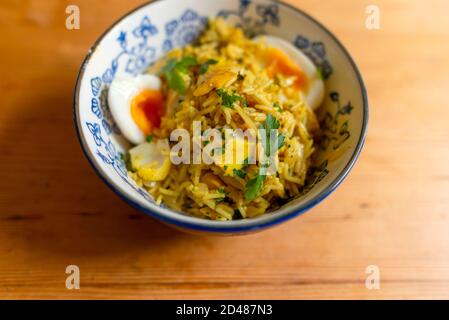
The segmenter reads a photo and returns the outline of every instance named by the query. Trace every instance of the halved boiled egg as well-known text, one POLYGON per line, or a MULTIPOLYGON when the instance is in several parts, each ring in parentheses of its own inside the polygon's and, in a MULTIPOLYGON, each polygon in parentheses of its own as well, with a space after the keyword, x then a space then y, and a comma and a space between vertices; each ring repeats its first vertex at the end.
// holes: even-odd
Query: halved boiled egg
POLYGON ((160 126, 160 122, 164 109, 164 97, 161 91, 161 82, 160 78, 149 74, 145 74, 134 77, 125 77, 114 79, 109 88, 108 99, 110 110, 115 121, 124 136, 131 142, 135 144, 140 144, 144 142, 146 137, 156 128, 160 126))
POLYGON ((162 139, 148 143, 143 143, 129 150, 131 166, 136 171, 138 176, 142 178, 144 182, 153 181, 161 181, 165 179, 170 172, 171 164, 169 153, 169 144, 167 139, 162 139))
POLYGON ((274 76, 277 72, 288 77, 296 77, 292 85, 297 89, 303 91, 306 102, 313 110, 317 109, 323 101, 325 92, 324 83, 314 63, 301 51, 287 41, 277 37, 269 36, 262 36, 255 39, 263 41, 268 45, 265 53, 265 57, 267 64, 266 68, 269 75, 274 76))

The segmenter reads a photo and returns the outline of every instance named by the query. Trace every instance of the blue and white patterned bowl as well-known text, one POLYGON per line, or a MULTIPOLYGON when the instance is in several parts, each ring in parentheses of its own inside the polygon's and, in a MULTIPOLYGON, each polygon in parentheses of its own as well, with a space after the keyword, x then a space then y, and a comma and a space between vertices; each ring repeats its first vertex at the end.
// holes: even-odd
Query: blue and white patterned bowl
POLYGON ((81 145, 89 161, 99 176, 123 199, 141 211, 170 225, 184 230, 225 234, 235 234, 259 230, 281 223, 308 210, 325 198, 341 183, 353 166, 363 146, 368 122, 368 104, 364 84, 355 64, 341 43, 321 24, 300 10, 283 3, 266 0, 216 0, 212 1, 194 0, 164 0, 146 4, 132 11, 109 28, 92 47, 80 69, 74 96, 74 110, 75 124, 81 145), (207 22, 207 17, 222 16, 232 23, 241 26, 251 35, 268 34, 284 38, 305 52, 318 66, 326 82, 326 98, 322 109, 324 138, 319 147, 321 162, 315 170, 303 195, 290 201, 275 211, 253 219, 223 222, 206 220, 188 216, 157 205, 148 193, 127 176, 125 165, 120 158, 126 147, 108 109, 106 96, 109 84, 117 76, 123 74, 137 74, 143 72, 150 64, 172 48, 184 45, 195 40, 207 22))

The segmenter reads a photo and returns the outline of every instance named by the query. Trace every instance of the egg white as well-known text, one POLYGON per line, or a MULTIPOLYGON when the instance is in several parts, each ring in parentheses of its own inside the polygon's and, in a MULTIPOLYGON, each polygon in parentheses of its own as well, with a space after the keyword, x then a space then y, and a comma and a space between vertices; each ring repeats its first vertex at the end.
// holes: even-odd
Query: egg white
POLYGON ((261 36, 256 38, 256 41, 265 41, 266 44, 281 50, 300 67, 308 79, 309 85, 308 91, 304 93, 305 100, 311 109, 315 110, 322 104, 325 93, 325 88, 323 80, 320 77, 316 67, 310 58, 288 41, 274 36, 261 36))
POLYGON ((129 150, 129 152, 131 159, 131 163, 134 169, 138 169, 143 166, 156 162, 160 167, 166 159, 166 155, 163 153, 167 153, 169 149, 168 139, 158 139, 157 141, 153 141, 150 143, 145 142, 129 150))
POLYGON ((117 78, 113 80, 110 86, 108 94, 108 102, 111 113, 117 125, 127 140, 134 144, 140 144, 144 142, 146 138, 145 135, 137 125, 131 115, 131 103, 134 97, 135 97, 144 90, 161 90, 161 81, 159 77, 148 74, 133 77, 129 76, 117 78))

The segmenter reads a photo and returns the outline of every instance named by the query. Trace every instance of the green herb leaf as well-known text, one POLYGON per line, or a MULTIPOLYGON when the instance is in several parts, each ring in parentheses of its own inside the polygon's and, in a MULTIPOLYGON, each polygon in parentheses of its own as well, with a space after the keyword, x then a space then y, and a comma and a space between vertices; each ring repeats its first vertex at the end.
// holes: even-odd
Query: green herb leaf
POLYGON ((185 94, 186 90, 186 83, 182 73, 179 70, 175 69, 171 72, 166 74, 166 77, 169 85, 173 90, 177 91, 182 94, 185 94))
POLYGON ((268 114, 266 121, 265 129, 268 131, 269 130, 276 130, 280 127, 280 123, 279 122, 276 118, 271 115, 273 114, 268 114))
POLYGON ((169 87, 174 90, 182 94, 185 94, 187 88, 186 80, 186 76, 188 73, 188 68, 197 65, 197 62, 195 58, 190 56, 186 56, 179 60, 173 59, 169 59, 166 64, 161 70, 161 72, 167 80, 169 87))
POLYGON ((150 135, 146 136, 146 142, 151 143, 153 139, 153 135, 150 135))
POLYGON ((265 124, 265 127, 261 127, 266 129, 266 140, 264 145, 265 149, 265 153, 267 157, 270 157, 270 155, 278 150, 284 145, 285 141, 285 136, 282 134, 276 133, 277 145, 277 150, 271 150, 271 130, 278 130, 280 126, 280 122, 274 117, 270 114, 267 117, 265 124))
POLYGON ((166 72, 171 72, 175 67, 177 62, 176 59, 169 59, 165 65, 161 70, 160 73, 163 74, 168 73, 166 72))
POLYGON ((285 142, 285 135, 281 134, 279 134, 278 137, 278 150, 282 148, 284 146, 285 142))
POLYGON ((229 193, 225 191, 223 187, 220 188, 216 190, 216 191, 221 194, 222 194, 222 197, 217 198, 215 199, 216 203, 218 203, 224 201, 229 193))
POLYGON ((210 65, 213 65, 218 63, 218 61, 213 59, 210 59, 208 60, 200 66, 199 73, 199 74, 203 74, 207 72, 210 65))
POLYGON ((281 108, 279 103, 277 102, 275 102, 273 106, 278 112, 283 112, 282 108, 281 108))
POLYGON ((244 179, 246 176, 246 172, 242 170, 234 169, 234 172, 233 170, 234 175, 241 178, 242 179, 244 179))
POLYGON ((221 89, 218 89, 216 92, 219 97, 220 95, 222 102, 222 104, 224 107, 233 108, 233 106, 235 102, 243 100, 243 98, 233 93, 234 94, 228 94, 225 90, 221 89))
POLYGON ((223 187, 219 188, 218 187, 217 192, 224 194, 226 194, 226 193, 223 187))
POLYGON ((184 73, 187 73, 188 71, 188 67, 190 67, 194 66, 198 64, 196 59, 194 57, 190 56, 187 56, 182 58, 177 62, 176 67, 178 70, 184 73))
POLYGON ((265 175, 259 175, 254 178, 248 181, 245 187, 245 193, 244 195, 246 200, 251 201, 255 199, 259 195, 261 190, 263 186, 263 183, 265 179, 265 175))

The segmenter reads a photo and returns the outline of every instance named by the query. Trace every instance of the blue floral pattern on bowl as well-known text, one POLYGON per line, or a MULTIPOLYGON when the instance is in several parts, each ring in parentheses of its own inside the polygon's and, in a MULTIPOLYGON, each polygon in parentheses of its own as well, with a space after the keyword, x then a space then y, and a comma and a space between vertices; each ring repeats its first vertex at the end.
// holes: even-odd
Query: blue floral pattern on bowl
POLYGON ((101 132, 101 129, 98 123, 91 123, 87 122, 86 124, 88 128, 91 133, 96 145, 97 145, 96 154, 104 163, 112 167, 115 171, 122 179, 122 180, 147 200, 151 202, 155 202, 153 200, 146 190, 137 186, 128 176, 126 166, 122 154, 118 153, 110 139, 104 139, 101 132))
POLYGON ((195 41, 206 26, 208 21, 207 17, 201 16, 195 11, 193 9, 189 9, 178 19, 172 20, 165 24, 165 28, 166 38, 163 43, 162 48, 163 52, 167 52, 171 50, 176 47, 183 47, 195 41))
POLYGON ((243 29, 247 36, 252 37, 262 34, 265 34, 265 27, 268 23, 274 26, 280 26, 281 21, 279 15, 279 9, 278 5, 274 3, 266 5, 257 4, 254 9, 258 18, 254 18, 248 14, 251 7, 252 1, 248 0, 240 0, 238 9, 234 10, 226 9, 220 11, 217 16, 227 19, 230 18, 237 18, 235 25, 243 29))
POLYGON ((326 80, 330 77, 333 71, 332 66, 326 58, 326 53, 325 46, 323 42, 317 41, 311 41, 307 38, 299 34, 294 41, 294 45, 302 51, 311 59, 321 72, 322 77, 326 80))
POLYGON ((132 75, 136 75, 145 71, 145 70, 155 58, 156 54, 156 47, 150 45, 149 42, 150 37, 155 36, 159 32, 157 27, 151 23, 149 16, 144 16, 140 24, 130 31, 121 30, 117 38, 117 42, 121 49, 118 55, 112 60, 111 65, 103 74, 101 78, 104 83, 108 84, 112 82, 119 67, 120 60, 125 61, 125 72, 132 75), (130 33, 132 37, 128 36, 130 33))

